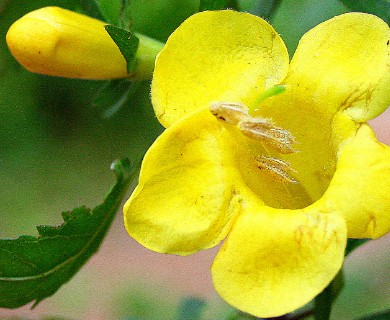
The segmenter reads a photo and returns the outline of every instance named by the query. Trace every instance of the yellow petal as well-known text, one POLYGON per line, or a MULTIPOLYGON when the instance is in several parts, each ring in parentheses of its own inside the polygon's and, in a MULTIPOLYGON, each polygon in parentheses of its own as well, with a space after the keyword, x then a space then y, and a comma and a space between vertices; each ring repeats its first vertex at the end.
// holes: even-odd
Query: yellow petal
POLYGON ((152 146, 144 159, 138 186, 125 206, 125 222, 129 234, 146 247, 159 252, 186 254, 215 245, 225 236, 229 228, 231 218, 240 208, 237 204, 238 200, 249 194, 254 194, 267 205, 279 208, 302 208, 312 203, 312 199, 307 195, 301 183, 289 184, 275 176, 272 172, 259 169, 256 158, 267 154, 261 142, 252 139, 241 133, 237 127, 218 120, 206 109, 194 113, 170 126, 152 146))
MULTIPOLYGON (((268 118, 271 118, 276 125, 290 131, 298 143, 293 147, 299 151, 285 156, 275 155, 291 163, 291 166, 298 172, 294 176, 307 193, 310 199, 309 203, 304 203, 300 208, 305 207, 317 200, 320 199, 327 188, 335 170, 336 160, 337 144, 335 145, 333 140, 332 121, 334 114, 318 108, 313 108, 312 100, 307 95, 302 93, 298 87, 294 86, 288 86, 286 92, 277 96, 267 99, 260 105, 256 115, 268 118)), ((353 133, 355 132, 353 127, 349 126, 345 128, 353 133)), ((298 208, 296 207, 286 206, 289 208, 298 208)), ((355 124, 349 119, 349 123, 355 124)), ((271 206, 275 207, 274 203, 271 206)))
POLYGON ((312 95, 313 107, 328 109, 333 113, 339 110, 346 110, 355 121, 362 122, 375 117, 385 110, 390 103, 390 95, 389 91, 390 83, 390 30, 387 24, 377 17, 372 15, 360 13, 348 13, 331 19, 313 28, 302 37, 291 63, 290 73, 285 82, 299 86, 303 94, 312 95))
POLYGON ((380 143, 376 139, 374 134, 371 129, 367 124, 363 124, 358 130, 356 136, 346 143, 340 152, 336 170, 329 187, 321 201, 324 201, 324 210, 332 212, 337 212, 345 218, 347 222, 348 232, 348 237, 355 238, 376 238, 385 234, 390 231, 390 147, 380 143))
POLYGON ((213 282, 218 293, 229 303, 235 307, 258 317, 274 317, 282 315, 301 307, 311 300, 325 288, 339 271, 342 266, 346 241, 346 229, 344 219, 338 215, 328 214, 324 215, 318 212, 314 206, 303 210, 287 210, 273 209, 268 207, 256 206, 247 209, 244 214, 238 217, 228 237, 216 258, 212 267, 213 282))
POLYGON ((137 65, 134 74, 128 75, 125 60, 118 48, 104 28, 107 23, 74 12, 57 7, 45 7, 29 13, 18 20, 10 27, 6 39, 12 54, 25 68, 32 72, 55 76, 74 78, 101 79, 120 78, 130 76, 136 78, 150 78, 152 74, 154 59, 161 47, 158 42, 140 35, 140 44, 137 53, 137 65))
POLYGON ((201 108, 209 107, 210 103, 216 101, 242 102, 248 105, 266 88, 273 86, 286 76, 288 65, 288 55, 286 47, 280 37, 268 23, 260 18, 249 14, 226 10, 203 12, 196 14, 187 19, 170 37, 157 59, 152 86, 152 99, 156 114, 161 123, 167 127, 188 113, 201 108))
POLYGON ((129 234, 144 246, 158 252, 186 255, 218 244, 226 235, 230 227, 232 217, 237 213, 240 207, 240 195, 235 192, 234 184, 237 179, 236 170, 232 164, 229 140, 220 125, 210 112, 203 112, 197 116, 186 119, 168 129, 159 137, 148 151, 143 162, 138 186, 124 207, 125 226, 129 234))

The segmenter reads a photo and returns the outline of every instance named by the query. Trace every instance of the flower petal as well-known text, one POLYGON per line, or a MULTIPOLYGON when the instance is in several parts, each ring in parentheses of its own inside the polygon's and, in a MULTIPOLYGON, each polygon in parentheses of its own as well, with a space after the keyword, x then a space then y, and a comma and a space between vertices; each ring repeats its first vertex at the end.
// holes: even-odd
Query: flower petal
MULTIPOLYGON (((294 177, 308 194, 309 202, 302 203, 301 208, 305 207, 321 198, 327 188, 335 170, 336 160, 336 154, 338 147, 333 141, 332 119, 334 114, 318 108, 313 108, 312 100, 296 86, 288 86, 286 92, 277 96, 269 98, 262 103, 256 113, 259 116, 272 119, 275 124, 280 127, 289 131, 295 138, 298 143, 293 146, 298 152, 291 154, 278 156, 285 160, 289 161, 297 173, 294 177)), ((354 128, 347 126, 348 131, 355 132, 354 128)), ((294 209, 299 207, 288 206, 287 208, 294 209)), ((348 119, 351 124, 355 126, 354 122, 348 119)), ((276 207, 272 203, 271 207, 276 207)))
POLYGON ((141 35, 137 35, 140 41, 137 53, 137 64, 133 74, 127 74, 126 61, 104 27, 106 23, 81 14, 57 7, 44 7, 27 14, 15 22, 10 28, 6 36, 7 43, 14 57, 27 69, 32 72, 49 75, 73 78, 100 79, 106 79, 126 77, 131 77, 137 79, 147 79, 151 78, 154 59, 161 47, 159 42, 141 35))
POLYGON ((27 69, 32 72, 74 78, 110 78, 127 76, 126 62, 119 50, 104 28, 105 23, 101 21, 64 9, 57 7, 46 7, 28 13, 13 24, 7 34, 7 43, 14 57, 27 69))
POLYGON ((275 317, 293 311, 307 303, 323 290, 335 276, 342 266, 346 241, 346 230, 344 218, 335 214, 322 214, 316 210, 315 206, 300 210, 283 210, 259 206, 246 210, 244 214, 238 217, 228 237, 216 258, 212 267, 213 282, 218 293, 229 303, 241 310, 259 317, 275 317))
POLYGON ((303 208, 312 202, 300 183, 287 184, 266 170, 259 169, 256 159, 266 152, 261 142, 249 138, 240 132, 237 127, 217 120, 208 109, 195 112, 177 122, 166 130, 155 142, 146 154, 143 162, 138 186, 126 204, 124 210, 126 227, 129 234, 146 247, 159 252, 186 255, 218 244, 226 235, 230 228, 233 217, 241 212, 241 200, 256 197, 257 202, 280 208, 284 207, 303 208))
POLYGON ((148 151, 143 162, 138 186, 124 207, 125 225, 129 234, 144 246, 158 252, 186 255, 218 244, 226 235, 230 227, 232 217, 237 213, 240 207, 240 195, 235 192, 234 184, 237 179, 237 171, 232 163, 229 140, 224 132, 223 128, 209 111, 199 113, 181 121, 168 129, 159 137, 148 151))
POLYGON ((196 14, 187 19, 170 37, 157 59, 152 86, 152 99, 156 114, 161 123, 167 127, 188 113, 201 108, 208 107, 211 102, 218 101, 241 102, 250 105, 253 101, 263 90, 276 84, 284 78, 288 69, 288 55, 286 47, 280 37, 268 23, 260 18, 246 13, 241 13, 228 10, 222 11, 207 11, 196 14))
POLYGON ((390 30, 387 24, 376 16, 360 13, 348 13, 331 19, 313 28, 302 37, 291 63, 290 73, 286 82, 300 87, 308 96, 313 95, 313 105, 318 108, 328 108, 332 112, 346 109, 347 113, 357 122, 362 122, 375 117, 384 111, 390 103, 389 87, 390 83, 390 30))
POLYGON ((323 201, 327 211, 337 212, 345 218, 347 222, 348 232, 348 237, 355 238, 376 238, 385 234, 390 231, 390 147, 387 146, 377 141, 374 134, 371 129, 367 124, 363 124, 358 130, 356 136, 346 143, 340 152, 336 170, 328 189, 321 200, 323 201))

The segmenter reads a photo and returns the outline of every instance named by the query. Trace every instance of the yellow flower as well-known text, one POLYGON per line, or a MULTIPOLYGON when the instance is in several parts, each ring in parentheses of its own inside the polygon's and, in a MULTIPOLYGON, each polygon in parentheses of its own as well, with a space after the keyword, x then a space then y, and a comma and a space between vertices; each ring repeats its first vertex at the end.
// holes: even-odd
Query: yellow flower
POLYGON ((7 34, 6 39, 9 48, 14 57, 28 70, 35 73, 72 78, 105 79, 130 77, 136 79, 149 79, 153 71, 155 57, 162 47, 161 43, 142 35, 138 34, 139 42, 136 67, 133 74, 127 74, 126 61, 116 45, 104 28, 107 23, 58 7, 45 7, 29 13, 18 20, 11 26, 7 34))
POLYGON ((290 312, 306 304, 326 287, 342 267, 347 238, 378 238, 390 230, 390 148, 378 142, 366 121, 380 114, 390 104, 390 33, 388 25, 375 16, 359 13, 341 15, 319 25, 304 35, 290 64, 286 48, 280 37, 267 22, 249 14, 226 10, 195 14, 183 23, 171 36, 157 58, 152 85, 152 100, 158 120, 167 128, 147 152, 142 165, 138 187, 124 206, 125 224, 130 235, 146 247, 158 252, 187 255, 216 245, 226 238, 212 266, 212 275, 215 288, 226 301, 239 309, 260 317, 272 317, 290 312), (268 98, 258 104, 260 95, 279 83, 286 87, 285 93, 268 98), (243 132, 243 121, 249 122, 259 137, 243 132))

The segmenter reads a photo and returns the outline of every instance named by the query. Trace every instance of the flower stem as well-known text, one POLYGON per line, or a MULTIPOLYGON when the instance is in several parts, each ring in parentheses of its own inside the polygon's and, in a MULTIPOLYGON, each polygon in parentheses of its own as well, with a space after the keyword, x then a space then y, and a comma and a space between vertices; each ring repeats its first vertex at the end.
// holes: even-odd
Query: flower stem
POLYGON ((135 72, 135 79, 142 80, 147 79, 151 79, 153 73, 155 60, 158 53, 160 52, 164 45, 165 44, 159 41, 138 33, 136 34, 139 39, 139 44, 138 49, 136 54, 137 62, 135 72))

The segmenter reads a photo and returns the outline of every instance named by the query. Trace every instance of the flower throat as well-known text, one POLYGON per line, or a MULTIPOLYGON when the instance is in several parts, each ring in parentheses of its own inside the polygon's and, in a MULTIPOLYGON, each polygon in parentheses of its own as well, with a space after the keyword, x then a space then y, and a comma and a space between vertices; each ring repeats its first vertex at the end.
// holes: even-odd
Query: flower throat
MULTIPOLYGON (((250 111, 248 107, 239 102, 213 102, 210 107, 211 113, 219 120, 236 126, 242 134, 252 139, 259 141, 264 145, 282 154, 288 154, 298 152, 291 146, 297 142, 290 131, 277 126, 269 119, 250 115, 250 111)), ((297 173, 286 160, 264 155, 259 155, 255 157, 256 166, 267 173, 272 177, 282 182, 297 183, 298 181, 291 176, 290 173, 297 173)), ((267 98, 286 91, 284 86, 274 86, 264 92, 256 101, 256 105, 267 98)))

